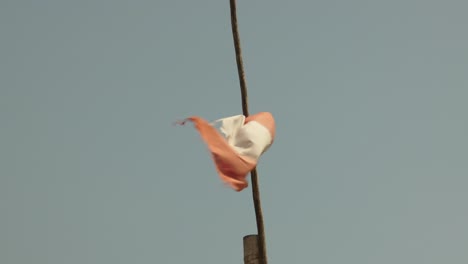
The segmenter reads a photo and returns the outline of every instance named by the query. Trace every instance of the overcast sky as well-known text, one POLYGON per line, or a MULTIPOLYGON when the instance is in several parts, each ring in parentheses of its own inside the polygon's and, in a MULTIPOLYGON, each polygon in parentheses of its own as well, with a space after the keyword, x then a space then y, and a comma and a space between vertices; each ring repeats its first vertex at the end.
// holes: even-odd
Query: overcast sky
MULTIPOLYGON (((175 263, 242 264, 242 237, 257 232, 250 188, 238 193, 224 186, 217 175, 207 150, 193 126, 176 127, 172 122, 191 115, 198 115, 210 120, 242 113, 229 16, 229 1, 150 0, 0 0, 0 264, 84 264, 175 263)), ((251 112, 270 111, 277 118, 276 142, 262 158, 258 167, 270 263, 365 264, 468 264, 468 29, 468 1, 403 0, 383 1, 308 0, 286 1, 238 0, 238 15, 250 101, 251 112)))

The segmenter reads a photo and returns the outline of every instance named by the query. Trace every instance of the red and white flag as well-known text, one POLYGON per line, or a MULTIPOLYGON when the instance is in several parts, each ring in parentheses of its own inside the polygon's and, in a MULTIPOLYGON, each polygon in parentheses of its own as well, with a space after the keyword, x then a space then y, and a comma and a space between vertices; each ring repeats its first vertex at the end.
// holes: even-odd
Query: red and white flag
POLYGON ((181 122, 182 126, 187 121, 192 121, 210 151, 218 173, 223 181, 236 191, 240 191, 247 187, 248 183, 246 179, 247 175, 256 165, 261 155, 270 147, 273 142, 275 134, 275 124, 273 116, 268 112, 261 112, 247 117, 240 115, 223 118, 216 121, 211 124, 202 118, 195 116, 190 117, 181 122), (215 126, 219 125, 220 134, 215 126))

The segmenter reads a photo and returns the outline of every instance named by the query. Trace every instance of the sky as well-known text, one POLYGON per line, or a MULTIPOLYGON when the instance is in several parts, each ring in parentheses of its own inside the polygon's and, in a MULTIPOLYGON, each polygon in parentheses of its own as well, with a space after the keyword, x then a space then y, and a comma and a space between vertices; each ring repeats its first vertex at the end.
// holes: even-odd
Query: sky
MULTIPOLYGON (((226 263, 243 263, 242 237, 257 232, 250 188, 238 193, 224 186, 217 175, 207 150, 193 126, 172 126, 173 122, 195 114, 210 120, 242 113, 229 15, 229 1, 124 0, 0 0, 0 264, 23 264, 226 263)), ((269 263, 371 264, 463 264, 468 262, 468 103, 468 30, 467 1, 404 0, 384 1, 345 0, 249 1, 238 0, 238 16, 251 112, 270 111, 276 119, 277 129, 275 143, 261 158, 258 169, 265 224, 269 263)))

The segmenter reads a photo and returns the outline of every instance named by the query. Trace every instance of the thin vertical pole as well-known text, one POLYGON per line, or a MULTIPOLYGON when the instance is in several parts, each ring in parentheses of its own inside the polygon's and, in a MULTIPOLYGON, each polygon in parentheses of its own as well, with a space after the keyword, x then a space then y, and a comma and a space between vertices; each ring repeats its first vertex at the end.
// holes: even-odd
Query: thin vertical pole
MULTIPOLYGON (((247 117, 249 115, 248 106, 248 102, 247 87, 245 79, 245 74, 243 64, 242 56, 239 33, 238 28, 236 6, 236 0, 230 0, 231 25, 236 56, 237 66, 241 92, 242 104, 243 115, 247 117)), ((252 190, 254 207, 255 211, 257 228, 258 236, 258 249, 260 260, 262 264, 267 264, 266 248, 264 227, 263 216, 261 205, 260 195, 257 172, 255 167, 251 172, 252 190)))

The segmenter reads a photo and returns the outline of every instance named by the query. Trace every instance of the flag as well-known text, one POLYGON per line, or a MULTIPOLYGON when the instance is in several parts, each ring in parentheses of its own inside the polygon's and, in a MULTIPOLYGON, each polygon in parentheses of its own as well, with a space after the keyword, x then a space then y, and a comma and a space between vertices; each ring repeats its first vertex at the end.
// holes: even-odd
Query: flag
POLYGON ((201 137, 210 151, 217 171, 222 180, 228 185, 236 191, 241 191, 249 185, 246 179, 249 172, 256 166, 261 155, 270 147, 273 142, 275 134, 275 123, 272 114, 268 112, 261 112, 247 117, 240 115, 223 118, 210 123, 202 118, 195 116, 190 117, 181 122, 182 125, 189 121, 193 122, 201 137), (219 131, 215 128, 219 125, 219 131))

